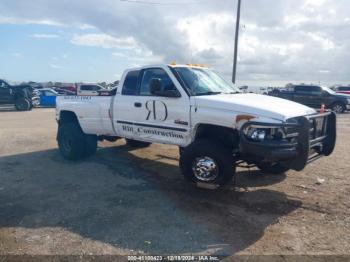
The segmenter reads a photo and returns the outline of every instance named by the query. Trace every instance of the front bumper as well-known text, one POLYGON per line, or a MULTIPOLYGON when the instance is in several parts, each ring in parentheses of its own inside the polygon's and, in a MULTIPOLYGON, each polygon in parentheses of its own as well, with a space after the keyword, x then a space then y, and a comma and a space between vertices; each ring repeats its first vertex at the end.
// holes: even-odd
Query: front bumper
POLYGON ((40 104, 40 98, 38 97, 32 97, 31 102, 32 100, 32 104, 34 107, 38 107, 40 104))
POLYGON ((336 140, 336 114, 331 112, 324 113, 301 117, 297 118, 297 123, 269 124, 254 122, 248 122, 243 125, 240 132, 240 153, 242 157, 250 162, 256 162, 281 163, 285 166, 297 171, 303 170, 307 164, 323 156, 328 156, 334 151, 336 140), (255 142, 247 138, 243 130, 250 125, 257 125, 266 128, 283 128, 287 130, 293 130, 293 134, 286 134, 294 137, 293 141, 287 140, 255 142))

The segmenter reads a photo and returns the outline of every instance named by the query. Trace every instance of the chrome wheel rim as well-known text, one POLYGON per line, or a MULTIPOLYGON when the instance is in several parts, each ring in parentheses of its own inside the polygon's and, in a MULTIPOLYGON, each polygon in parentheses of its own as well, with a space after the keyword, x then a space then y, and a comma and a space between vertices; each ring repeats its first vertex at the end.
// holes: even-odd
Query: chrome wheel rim
POLYGON ((219 169, 217 164, 215 160, 209 157, 199 157, 201 158, 196 158, 193 163, 192 168, 194 175, 199 181, 207 182, 214 181, 219 175, 219 169))
POLYGON ((337 113, 341 113, 343 111, 343 107, 340 105, 336 105, 333 107, 333 111, 337 113))

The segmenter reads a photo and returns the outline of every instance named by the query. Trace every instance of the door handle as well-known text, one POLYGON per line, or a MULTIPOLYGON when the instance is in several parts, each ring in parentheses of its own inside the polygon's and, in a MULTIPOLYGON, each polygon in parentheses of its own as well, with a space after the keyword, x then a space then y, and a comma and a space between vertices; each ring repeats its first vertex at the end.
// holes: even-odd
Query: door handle
POLYGON ((142 107, 142 103, 138 102, 135 102, 134 105, 135 107, 140 108, 142 107))

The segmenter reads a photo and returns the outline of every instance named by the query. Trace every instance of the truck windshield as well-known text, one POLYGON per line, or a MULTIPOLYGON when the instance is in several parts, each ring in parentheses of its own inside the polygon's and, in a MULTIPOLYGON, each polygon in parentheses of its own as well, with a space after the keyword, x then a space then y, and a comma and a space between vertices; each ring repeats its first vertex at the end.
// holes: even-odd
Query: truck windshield
POLYGON ((181 79, 184 83, 186 87, 192 95, 196 96, 207 95, 228 94, 232 94, 241 93, 241 91, 230 83, 227 82, 217 74, 210 70, 202 68, 178 67, 173 68, 178 74, 181 79))

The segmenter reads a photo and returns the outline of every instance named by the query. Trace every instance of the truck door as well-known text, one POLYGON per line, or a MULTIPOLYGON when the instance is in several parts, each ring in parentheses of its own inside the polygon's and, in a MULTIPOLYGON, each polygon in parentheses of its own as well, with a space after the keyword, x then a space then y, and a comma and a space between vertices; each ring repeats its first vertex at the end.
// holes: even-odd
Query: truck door
POLYGON ((189 98, 169 69, 165 68, 150 68, 143 70, 129 72, 126 77, 122 89, 121 96, 117 99, 115 109, 117 131, 125 137, 143 141, 180 145, 185 146, 189 140, 190 128, 190 105, 189 98), (163 90, 170 91, 173 95, 168 97, 163 95, 161 96, 152 95, 150 89, 150 83, 152 79, 159 79, 163 90))
POLYGON ((325 97, 322 91, 322 88, 318 86, 309 86, 309 88, 307 94, 307 101, 309 106, 315 108, 319 108, 324 101, 325 99, 325 97))
POLYGON ((7 103, 11 103, 13 99, 12 96, 13 98, 12 92, 13 92, 9 85, 5 82, 0 80, 0 103, 4 103, 3 104, 7 103))

